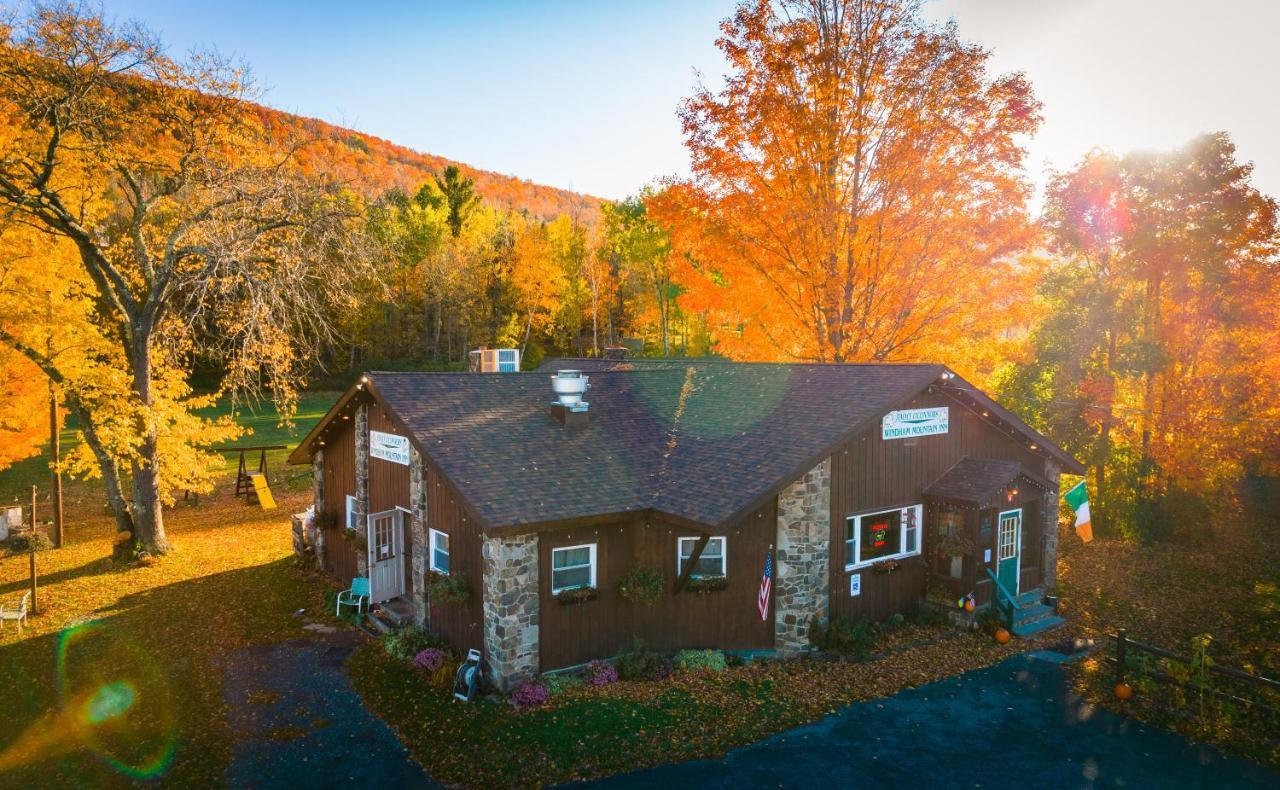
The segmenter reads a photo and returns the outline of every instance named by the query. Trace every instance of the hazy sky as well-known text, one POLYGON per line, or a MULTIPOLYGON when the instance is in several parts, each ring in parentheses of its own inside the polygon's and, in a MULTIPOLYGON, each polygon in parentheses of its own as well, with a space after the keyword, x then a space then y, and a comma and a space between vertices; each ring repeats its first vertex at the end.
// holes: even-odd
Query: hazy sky
MULTIPOLYGON (((714 44, 719 20, 731 13, 733 0, 690 0, 448 3, 428 2, 173 2, 169 0, 105 0, 108 15, 141 20, 161 35, 175 55, 195 45, 212 45, 251 63, 270 106, 347 125, 394 142, 501 172, 616 199, 657 177, 684 171, 687 166, 675 109, 702 71, 713 83, 724 67, 714 44)), ((962 36, 993 49, 996 69, 1026 71, 1045 106, 1045 125, 1030 145, 1029 169, 1039 184, 1047 167, 1068 167, 1094 145, 1119 150, 1174 147, 1199 132, 1222 129, 1234 135, 1241 158, 1256 163, 1255 185, 1280 197, 1280 106, 1273 59, 1280 44, 1280 0, 934 0, 927 9, 934 18, 956 17, 962 36)))

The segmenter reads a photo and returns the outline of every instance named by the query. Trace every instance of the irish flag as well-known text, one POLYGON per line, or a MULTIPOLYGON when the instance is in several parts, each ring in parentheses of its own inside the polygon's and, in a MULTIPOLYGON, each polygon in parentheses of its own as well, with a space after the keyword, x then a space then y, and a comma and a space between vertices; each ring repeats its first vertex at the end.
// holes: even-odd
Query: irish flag
POLYGON ((1090 542, 1092 538, 1091 522, 1089 504, 1085 480, 1081 481, 1065 493, 1064 498, 1067 503, 1075 512, 1075 530, 1083 542, 1090 542))

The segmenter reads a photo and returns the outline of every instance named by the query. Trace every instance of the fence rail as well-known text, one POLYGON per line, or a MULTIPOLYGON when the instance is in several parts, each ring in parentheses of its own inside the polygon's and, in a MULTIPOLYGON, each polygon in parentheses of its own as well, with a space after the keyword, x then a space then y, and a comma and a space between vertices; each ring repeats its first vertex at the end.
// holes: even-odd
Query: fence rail
MULTIPOLYGON (((1110 636, 1116 643, 1116 655, 1106 657, 1115 666, 1115 683, 1125 683, 1128 653, 1132 650, 1179 662, 1190 667, 1196 664, 1195 658, 1129 638, 1123 629, 1110 636)), ((1247 699, 1217 688, 1191 683, 1158 670, 1142 671, 1147 676, 1164 683, 1175 685, 1186 690, 1208 693, 1219 698, 1280 714, 1280 708, 1256 699, 1247 699)), ((1280 681, 1214 662, 1203 664, 1201 668, 1217 675, 1228 677, 1259 689, 1280 693, 1280 681)))

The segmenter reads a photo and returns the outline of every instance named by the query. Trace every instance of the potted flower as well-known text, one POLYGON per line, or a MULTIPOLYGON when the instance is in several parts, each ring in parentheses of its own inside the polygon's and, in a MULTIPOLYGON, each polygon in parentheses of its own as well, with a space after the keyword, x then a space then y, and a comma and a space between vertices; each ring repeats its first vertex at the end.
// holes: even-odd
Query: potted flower
POLYGON ((623 599, 640 605, 651 606, 660 600, 665 590, 665 578, 661 569, 649 566, 637 566, 630 569, 621 579, 618 590, 619 594, 623 599))

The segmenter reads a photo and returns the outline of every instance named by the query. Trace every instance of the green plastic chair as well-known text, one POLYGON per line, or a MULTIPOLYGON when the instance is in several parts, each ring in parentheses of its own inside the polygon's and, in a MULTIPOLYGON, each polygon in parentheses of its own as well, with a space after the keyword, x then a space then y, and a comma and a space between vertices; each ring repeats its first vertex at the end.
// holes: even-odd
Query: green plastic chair
POLYGON ((345 605, 357 607, 358 614, 363 612, 370 595, 370 584, 368 577, 354 577, 350 589, 339 592, 334 616, 341 616, 341 607, 345 605))

